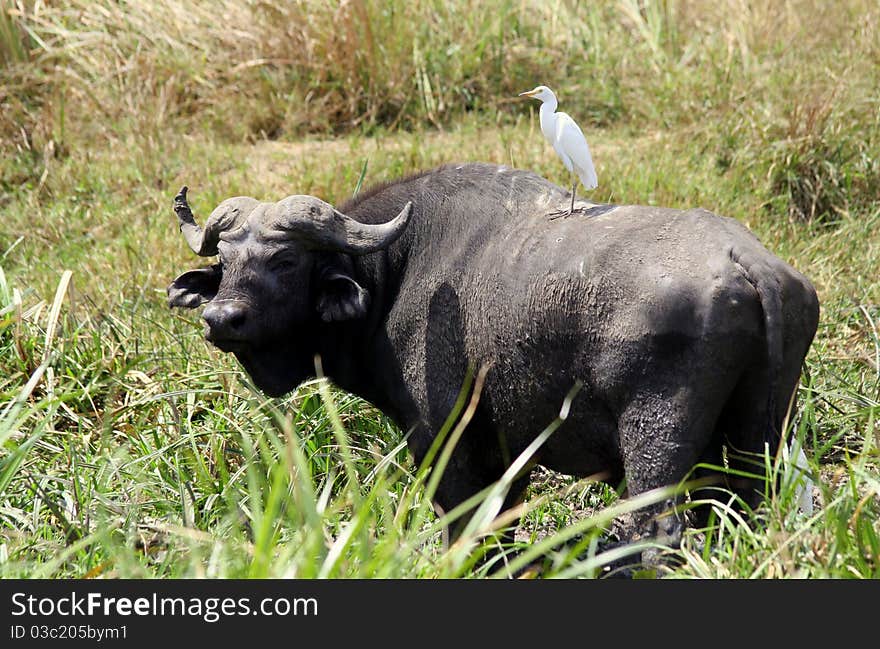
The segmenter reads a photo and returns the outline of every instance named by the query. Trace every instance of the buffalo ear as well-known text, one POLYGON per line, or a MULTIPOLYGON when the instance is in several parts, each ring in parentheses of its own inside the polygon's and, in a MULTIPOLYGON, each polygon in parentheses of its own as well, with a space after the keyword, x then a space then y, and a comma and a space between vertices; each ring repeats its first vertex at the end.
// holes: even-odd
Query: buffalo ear
POLYGON ((169 307, 195 308, 213 299, 217 292, 221 277, 220 265, 214 265, 210 267, 189 271, 180 275, 171 283, 167 289, 169 307))
POLYGON ((324 322, 331 322, 362 318, 366 315, 370 300, 369 292, 348 275, 338 272, 329 272, 321 278, 316 308, 324 322))

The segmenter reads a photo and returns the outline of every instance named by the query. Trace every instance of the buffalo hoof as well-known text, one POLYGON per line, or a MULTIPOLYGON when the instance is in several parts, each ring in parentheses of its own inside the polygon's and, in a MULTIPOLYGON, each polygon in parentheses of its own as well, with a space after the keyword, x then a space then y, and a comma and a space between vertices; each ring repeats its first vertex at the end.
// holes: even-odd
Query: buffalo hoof
POLYGON ((653 518, 647 526, 646 534, 641 538, 649 539, 655 542, 657 546, 647 548, 641 552, 641 562, 645 571, 653 571, 657 574, 674 562, 674 557, 670 550, 680 547, 684 525, 681 514, 675 511, 675 503, 670 500, 665 503, 664 511, 653 518))

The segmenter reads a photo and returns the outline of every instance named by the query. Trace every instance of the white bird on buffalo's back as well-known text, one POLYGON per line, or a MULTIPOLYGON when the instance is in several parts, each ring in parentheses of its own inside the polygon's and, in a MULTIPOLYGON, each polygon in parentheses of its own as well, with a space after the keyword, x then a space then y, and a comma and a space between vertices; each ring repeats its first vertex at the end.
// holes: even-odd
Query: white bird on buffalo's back
MULTIPOLYGON (((558 105, 557 98, 551 89, 543 85, 539 85, 533 90, 522 93, 518 96, 525 96, 540 100, 542 104, 540 111, 540 122, 542 133, 555 150, 570 173, 575 173, 587 190, 595 189, 598 185, 597 177, 586 138, 577 123, 565 112, 555 112, 558 105)), ((572 200, 568 212, 558 213, 557 216, 569 216, 573 211, 576 192, 577 180, 572 185, 572 200)))

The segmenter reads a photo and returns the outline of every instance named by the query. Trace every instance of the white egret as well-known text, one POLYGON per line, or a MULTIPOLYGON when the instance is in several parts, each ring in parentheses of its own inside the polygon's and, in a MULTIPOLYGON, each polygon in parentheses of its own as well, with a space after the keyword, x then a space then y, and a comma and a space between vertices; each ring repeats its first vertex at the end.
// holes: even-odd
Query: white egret
MULTIPOLYGON (((566 112, 555 112, 558 106, 557 98, 551 89, 543 85, 539 85, 533 90, 522 93, 518 96, 525 96, 540 100, 542 104, 540 111, 540 126, 545 137, 555 150, 570 173, 575 173, 587 190, 595 189, 599 183, 586 139, 582 131, 575 121, 566 112)), ((575 179, 572 188, 572 200, 568 212, 559 214, 566 217, 573 212, 577 183, 575 179)))

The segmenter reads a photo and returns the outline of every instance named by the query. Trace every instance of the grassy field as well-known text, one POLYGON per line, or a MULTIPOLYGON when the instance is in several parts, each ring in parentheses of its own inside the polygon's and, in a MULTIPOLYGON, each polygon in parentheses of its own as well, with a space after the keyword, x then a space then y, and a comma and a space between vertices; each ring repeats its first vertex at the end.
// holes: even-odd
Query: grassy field
MULTIPOLYGON (((536 106, 515 96, 541 82, 550 85, 587 134, 600 179, 593 201, 704 207, 745 222, 769 249, 810 277, 823 305, 819 332, 808 356, 792 430, 803 442, 816 483, 814 515, 798 514, 791 487, 774 488, 758 511, 739 517, 721 493, 712 529, 689 531, 669 577, 880 577, 880 126, 880 9, 869 0, 599 2, 513 1, 289 3, 231 0, 204 2, 1 1, 0 8, 0 577, 477 577, 486 573, 477 560, 487 534, 501 524, 518 525, 519 553, 507 556, 511 569, 542 562, 542 576, 595 577, 632 551, 613 544, 613 518, 645 503, 621 499, 610 488, 547 475, 532 489, 527 507, 495 522, 483 506, 461 542, 446 549, 429 499, 434 484, 406 453, 401 431, 372 407, 318 379, 281 400, 261 396, 235 362, 203 342, 198 314, 168 311, 164 289, 176 274, 195 265, 170 208, 174 193, 187 183, 195 212, 203 218, 221 199, 241 193, 267 199, 305 192, 338 203, 351 195, 365 169, 365 185, 445 162, 486 160, 534 170, 564 186, 569 177, 538 129, 536 106)), ((773 472, 785 470, 777 458, 767 458, 773 472)))

